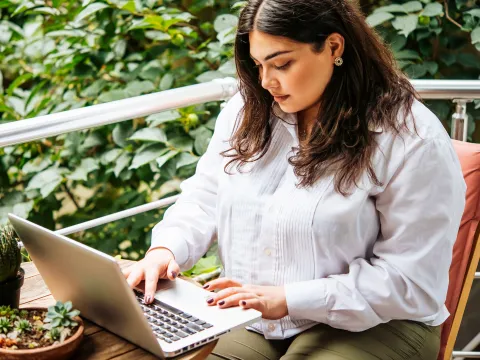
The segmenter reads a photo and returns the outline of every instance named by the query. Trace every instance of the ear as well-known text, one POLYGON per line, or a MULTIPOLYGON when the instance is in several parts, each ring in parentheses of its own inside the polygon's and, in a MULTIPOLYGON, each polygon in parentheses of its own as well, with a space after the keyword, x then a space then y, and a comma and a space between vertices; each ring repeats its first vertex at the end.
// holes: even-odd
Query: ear
POLYGON ((343 54, 345 41, 343 36, 338 33, 331 33, 326 40, 327 45, 330 50, 332 58, 334 59, 337 57, 341 57, 343 54))

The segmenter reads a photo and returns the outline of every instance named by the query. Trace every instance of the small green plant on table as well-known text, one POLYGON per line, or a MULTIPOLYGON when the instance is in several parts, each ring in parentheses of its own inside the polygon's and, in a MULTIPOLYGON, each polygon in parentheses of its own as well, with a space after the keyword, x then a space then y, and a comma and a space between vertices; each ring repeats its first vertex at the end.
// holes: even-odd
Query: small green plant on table
POLYGON ((54 306, 50 306, 47 311, 32 309, 12 309, 8 306, 0 306, 0 349, 16 350, 17 349, 33 349, 45 347, 62 343, 75 333, 79 325, 76 317, 81 313, 77 310, 72 309, 72 303, 69 301, 65 303, 58 301, 54 306))

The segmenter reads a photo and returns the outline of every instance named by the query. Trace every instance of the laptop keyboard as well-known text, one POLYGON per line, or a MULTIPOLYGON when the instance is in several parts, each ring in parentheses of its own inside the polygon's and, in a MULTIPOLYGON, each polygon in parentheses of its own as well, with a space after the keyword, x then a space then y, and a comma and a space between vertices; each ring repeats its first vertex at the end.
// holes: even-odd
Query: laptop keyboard
POLYGON ((168 343, 174 342, 212 327, 212 325, 206 322, 180 310, 164 303, 156 299, 150 304, 143 304, 144 296, 141 292, 134 290, 135 295, 143 310, 149 324, 152 328, 157 338, 168 343))

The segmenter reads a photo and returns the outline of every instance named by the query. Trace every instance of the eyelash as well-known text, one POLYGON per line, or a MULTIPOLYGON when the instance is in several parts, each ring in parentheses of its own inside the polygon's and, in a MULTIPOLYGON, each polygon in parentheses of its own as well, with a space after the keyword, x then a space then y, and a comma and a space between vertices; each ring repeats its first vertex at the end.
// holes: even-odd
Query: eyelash
MULTIPOLYGON (((291 62, 292 61, 288 61, 287 63, 281 66, 275 66, 273 67, 277 70, 285 70, 290 66, 291 62)), ((258 69, 262 66, 260 64, 253 66, 258 69)))

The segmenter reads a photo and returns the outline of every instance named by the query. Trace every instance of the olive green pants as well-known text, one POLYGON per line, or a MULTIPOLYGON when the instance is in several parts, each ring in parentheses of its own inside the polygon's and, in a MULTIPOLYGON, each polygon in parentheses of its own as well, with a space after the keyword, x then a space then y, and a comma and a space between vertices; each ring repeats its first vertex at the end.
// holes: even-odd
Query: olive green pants
POLYGON ((361 332, 352 332, 336 329, 324 324, 317 325, 291 338, 283 340, 266 340, 263 335, 243 329, 222 336, 208 360, 228 359, 233 360, 274 360, 278 359, 287 360, 305 359, 344 360, 436 360, 440 344, 440 327, 430 327, 421 323, 409 321, 392 321, 361 332))

